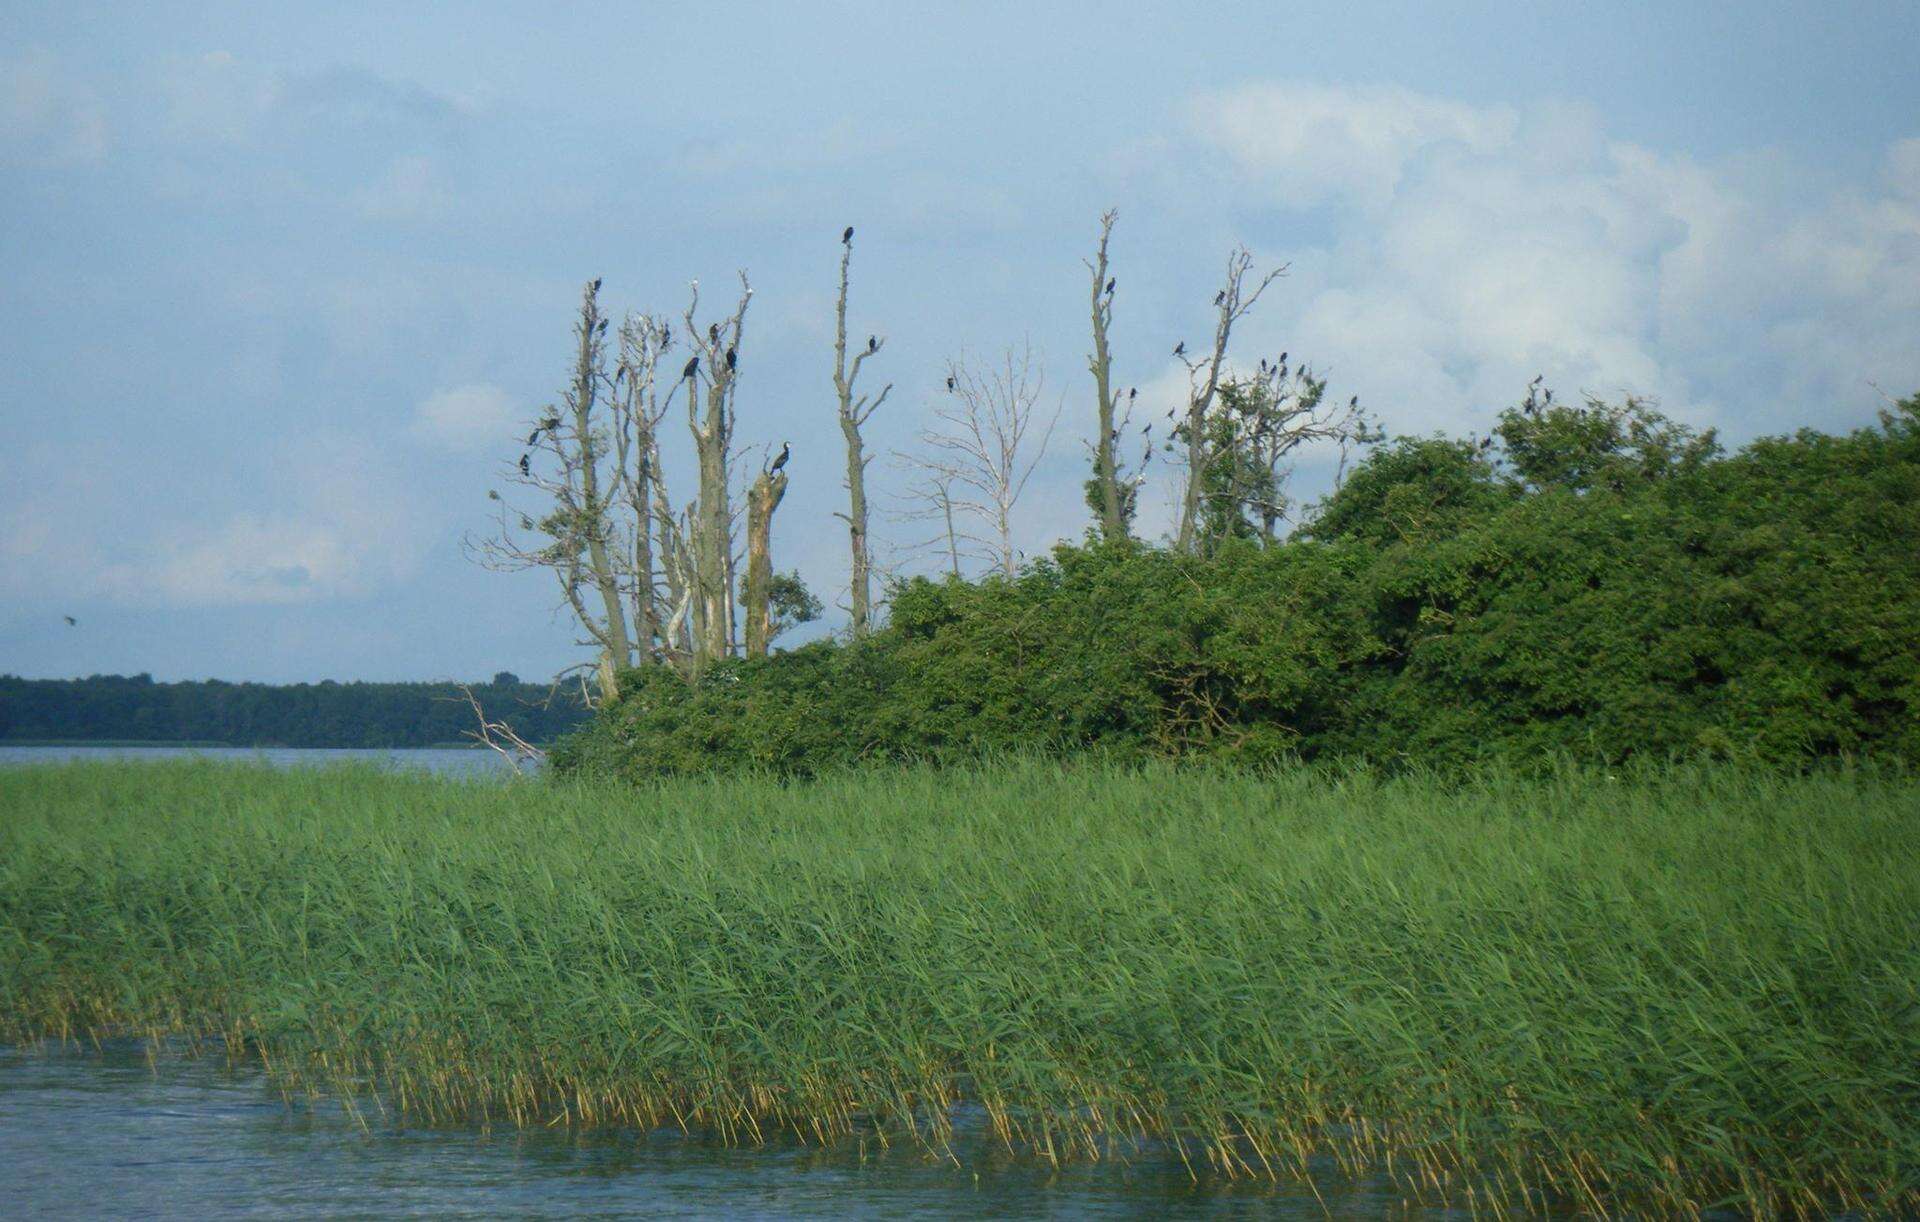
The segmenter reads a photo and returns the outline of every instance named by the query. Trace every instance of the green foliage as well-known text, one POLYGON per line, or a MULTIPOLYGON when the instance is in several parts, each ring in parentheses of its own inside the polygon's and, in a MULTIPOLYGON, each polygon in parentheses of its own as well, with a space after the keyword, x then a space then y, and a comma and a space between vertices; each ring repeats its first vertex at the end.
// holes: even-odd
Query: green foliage
MULTIPOLYGON (((98 675, 76 680, 31 680, 0 674, 0 740, 224 743, 229 745, 346 748, 408 748, 465 742, 477 724, 470 704, 453 683, 336 683, 274 685, 218 681, 158 683, 145 674, 132 676, 98 675)), ((576 692, 523 683, 511 672, 498 672, 490 684, 474 685, 489 718, 505 721, 530 742, 550 742, 588 717, 576 692)))
MULTIPOLYGON (((983 768, 869 770, 808 785, 745 777, 633 787, 464 783, 359 770, 269 770, 190 764, 0 769, 0 1038, 186 1030, 257 1048, 288 1090, 358 1091, 371 1081, 412 1121, 693 1126, 741 1142, 793 1132, 826 1142, 882 1124, 892 1139, 945 1150, 955 1102, 974 1101, 1015 1149, 1066 1158, 1137 1138, 1180 1141, 1190 1161, 1282 1176, 1343 1166, 1386 1169, 1413 1195, 1482 1213, 1679 1217, 1710 1202, 1746 1216, 1919 1211, 1920 923, 1920 793, 1912 778, 1857 769, 1786 778, 1725 766, 1520 778, 1493 767, 1460 784, 1356 770, 1135 770, 1031 763, 983 768)), ((934 630, 954 591, 920 589, 918 631, 934 630)))
POLYGON ((1496 441, 1402 440, 1373 452, 1290 541, 1223 538, 1201 559, 1137 546, 1064 546, 1011 579, 911 581, 894 592, 891 624, 857 646, 816 645, 758 663, 724 666, 695 687, 647 679, 557 752, 557 765, 631 778, 758 766, 801 774, 874 759, 956 759, 1010 750, 1262 761, 1290 755, 1453 765, 1565 755, 1613 764, 1636 756, 1724 755, 1793 766, 1838 754, 1920 762, 1920 434, 1911 399, 1872 430, 1763 439, 1735 455, 1642 407, 1527 405, 1503 417, 1496 441))

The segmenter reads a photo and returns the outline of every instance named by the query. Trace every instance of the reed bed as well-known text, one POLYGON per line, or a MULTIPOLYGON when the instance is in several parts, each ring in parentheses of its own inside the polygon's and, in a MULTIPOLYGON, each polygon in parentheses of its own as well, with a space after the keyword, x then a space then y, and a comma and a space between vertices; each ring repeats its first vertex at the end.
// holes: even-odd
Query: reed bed
POLYGON ((1154 1144, 1216 1174, 1286 1177, 1327 1168, 1388 1171, 1421 1198, 1511 1213, 1548 1207, 1689 1214, 1725 1207, 1763 1215, 1920 1210, 1920 782, 1857 770, 1794 778, 1723 768, 1442 779, 1304 770, 1260 775, 1016 762, 962 769, 875 771, 795 784, 751 777, 644 786, 466 782, 348 768, 294 771, 186 762, 0 769, 0 1039, 85 1038, 111 1033, 216 1035, 261 1057, 287 1090, 368 1090, 422 1122, 683 1126, 731 1141, 881 1139, 951 1155, 956 1104, 977 1103, 998 1143, 1040 1159, 1109 1157, 1154 1144))

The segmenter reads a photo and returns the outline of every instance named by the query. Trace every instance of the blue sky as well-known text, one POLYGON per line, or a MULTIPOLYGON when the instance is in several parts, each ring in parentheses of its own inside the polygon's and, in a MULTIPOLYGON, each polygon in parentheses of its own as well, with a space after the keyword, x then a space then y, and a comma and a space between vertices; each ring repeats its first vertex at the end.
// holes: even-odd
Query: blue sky
MULTIPOLYGON (((743 441, 795 445, 794 485, 776 527, 777 554, 832 604, 846 582, 829 344, 839 228, 858 225, 852 328, 889 337, 870 373, 897 386, 869 433, 882 492, 898 478, 884 459, 923 427, 947 359, 1030 341, 1043 360, 1061 427, 1021 510, 1026 547, 1078 534, 1088 392, 1083 267, 1101 210, 1116 206, 1116 376, 1158 405, 1181 390, 1172 343, 1201 336, 1222 261, 1236 241, 1290 270, 1241 329, 1238 356, 1304 355, 1397 433, 1480 430, 1540 372, 1563 394, 1650 394, 1671 414, 1739 440, 1802 426, 1849 429, 1920 384, 1920 9, 1911 3, 1733 5, 1110 4, 468 6, 12 5, 0 54, 0 415, 12 458, 0 489, 0 670, 43 677, 106 672, 277 680, 550 674, 582 656, 547 578, 486 573, 462 556, 524 420, 561 387, 579 283, 603 275, 610 306, 680 311, 689 279, 725 286, 744 267, 756 286, 739 403, 743 441)), ((882 517, 876 530, 891 561, 919 528, 882 517)))

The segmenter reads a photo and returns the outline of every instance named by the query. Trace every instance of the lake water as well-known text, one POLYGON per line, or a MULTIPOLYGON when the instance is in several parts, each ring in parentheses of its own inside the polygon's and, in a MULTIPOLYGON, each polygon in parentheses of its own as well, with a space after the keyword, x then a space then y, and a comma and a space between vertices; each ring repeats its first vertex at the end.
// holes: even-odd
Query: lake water
POLYGON ((23 746, 0 744, 0 766, 43 764, 77 760, 156 760, 196 758, 270 764, 279 767, 323 766, 345 762, 371 762, 383 767, 419 770, 464 777, 513 774, 505 758, 489 749, 345 749, 74 745, 48 746, 23 746))
POLYGON ((285 1103, 256 1069, 231 1069, 219 1053, 196 1059, 167 1050, 151 1060, 141 1041, 112 1041, 103 1048, 0 1048, 0 1211, 10 1217, 261 1216, 610 1217, 1142 1217, 1374 1218, 1403 1215, 1398 1195, 1384 1182, 1323 1189, 1324 1205, 1303 1185, 1204 1182, 1197 1187, 1177 1161, 1087 1164, 1058 1170, 989 1153, 969 1168, 897 1150, 878 1154, 798 1148, 735 1149, 677 1133, 406 1129, 375 1113, 356 1119, 336 1103, 285 1103))

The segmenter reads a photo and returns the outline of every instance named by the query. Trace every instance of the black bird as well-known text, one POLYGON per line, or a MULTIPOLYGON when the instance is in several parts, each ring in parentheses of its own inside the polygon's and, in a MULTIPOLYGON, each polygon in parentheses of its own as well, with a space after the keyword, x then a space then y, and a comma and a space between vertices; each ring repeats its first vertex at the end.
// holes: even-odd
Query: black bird
POLYGON ((729 372, 734 371, 737 365, 737 354, 735 348, 729 347, 725 355, 726 365, 729 372))
POLYGON ((524 453, 520 458, 518 464, 520 471, 523 476, 530 476, 530 456, 524 453))
POLYGON ((956 383, 956 379, 951 375, 946 378, 946 389, 950 392, 954 391, 956 383))
POLYGON ((786 464, 790 456, 790 444, 783 442, 782 450, 769 469, 769 473, 778 473, 786 464))
POLYGON ((1152 425, 1149 421, 1143 428, 1143 435, 1150 439, 1152 425))
POLYGON ((591 283, 591 290, 596 293, 600 290, 602 283, 602 278, 596 277, 591 283))
POLYGON ((1259 372, 1263 375, 1268 371, 1268 365, 1266 359, 1262 358, 1259 364, 1259 372))
POLYGON ((542 430, 537 427, 529 434, 525 444, 530 447, 536 443, 542 430))
POLYGON ((1357 407, 1357 394, 1350 398, 1350 408, 1357 407))
POLYGON ((1214 300, 1214 305, 1217 306, 1224 304, 1226 298, 1226 294, 1225 290, 1221 290, 1216 296, 1214 300))
POLYGON ((660 336, 660 342, 662 349, 671 345, 671 328, 670 324, 663 324, 660 336))
POLYGON ((65 622, 69 627, 73 627, 77 626, 77 619, 70 615, 62 615, 65 622))
POLYGON ((697 355, 689 360, 683 370, 682 378, 687 379, 691 379, 695 377, 697 371, 699 359, 697 355))
POLYGON ((710 324, 709 333, 710 342, 717 344, 720 330, 718 324, 710 324))
POLYGON ((1110 278, 1105 286, 1105 293, 1110 296, 1115 292, 1116 278, 1110 278))
POLYGON ((1173 351, 1173 355, 1177 357, 1183 356, 1185 352, 1185 346, 1184 341, 1180 341, 1173 351))
POLYGON ((606 318, 602 318, 597 325, 597 331, 603 335, 606 331, 610 320, 606 318))
POLYGON ((1130 402, 1137 398, 1137 387, 1129 389, 1128 398, 1130 402))
POLYGON ((844 229, 842 237, 843 244, 849 245, 854 233, 854 229, 851 225, 844 229))
POLYGON ((557 429, 559 425, 559 420, 557 416, 551 416, 540 422, 540 427, 542 430, 550 433, 557 429))
POLYGON ((877 337, 870 335, 867 348, 870 354, 877 351, 877 337))
POLYGON ((1283 351, 1279 358, 1278 364, 1283 367, 1288 363, 1289 352, 1283 351))

